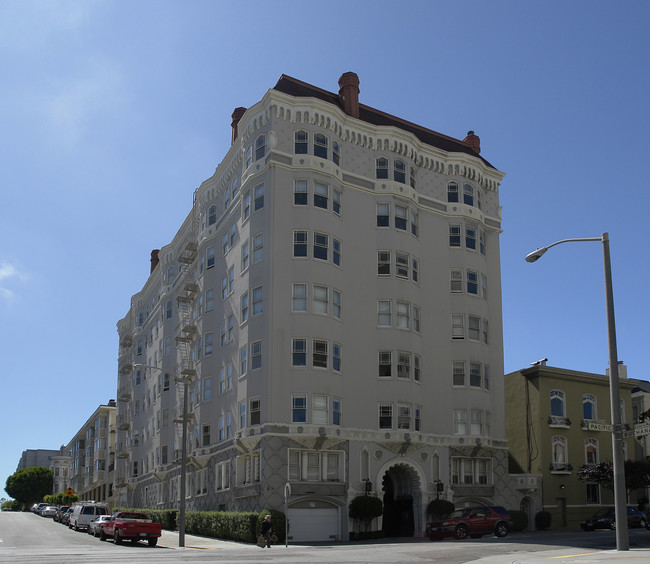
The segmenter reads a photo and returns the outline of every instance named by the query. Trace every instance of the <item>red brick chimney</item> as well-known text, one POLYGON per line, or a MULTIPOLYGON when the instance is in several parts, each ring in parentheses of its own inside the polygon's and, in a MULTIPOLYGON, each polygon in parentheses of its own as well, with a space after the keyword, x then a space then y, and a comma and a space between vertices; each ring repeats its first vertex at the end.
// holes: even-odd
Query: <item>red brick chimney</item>
POLYGON ((159 249, 155 249, 151 251, 151 257, 150 261, 151 261, 150 273, 152 273, 158 264, 159 262, 159 249))
POLYGON ((479 155, 481 150, 480 147, 480 138, 476 135, 475 135, 474 131, 468 131, 467 135, 463 142, 476 152, 479 155))
POLYGON ((232 135, 231 144, 234 144, 238 134, 238 124, 241 119, 248 108, 242 107, 238 107, 233 111, 232 116, 232 135))
POLYGON ((340 88, 338 96, 339 100, 342 105, 344 112, 352 117, 359 118, 359 79, 356 73, 352 72, 345 72, 340 78, 338 82, 340 88))

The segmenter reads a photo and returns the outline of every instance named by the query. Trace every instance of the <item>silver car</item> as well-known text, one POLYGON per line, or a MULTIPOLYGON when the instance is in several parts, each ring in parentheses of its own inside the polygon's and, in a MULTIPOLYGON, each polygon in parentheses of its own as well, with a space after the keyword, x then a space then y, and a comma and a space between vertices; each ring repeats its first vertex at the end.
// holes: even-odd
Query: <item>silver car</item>
POLYGON ((104 523, 110 520, 111 516, 107 515, 100 515, 91 521, 88 526, 88 533, 96 537, 100 535, 101 529, 104 523))
POLYGON ((44 517, 48 517, 52 518, 57 513, 58 507, 56 506, 46 506, 41 510, 40 515, 44 517))

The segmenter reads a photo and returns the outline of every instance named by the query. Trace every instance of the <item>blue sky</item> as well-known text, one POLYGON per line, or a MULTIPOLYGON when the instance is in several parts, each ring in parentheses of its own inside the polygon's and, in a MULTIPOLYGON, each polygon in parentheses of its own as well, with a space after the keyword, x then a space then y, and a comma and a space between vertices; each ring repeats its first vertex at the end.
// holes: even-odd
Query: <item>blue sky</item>
POLYGON ((230 145, 230 118, 234 107, 254 105, 283 73, 335 92, 340 74, 352 70, 360 76, 361 102, 459 139, 472 129, 481 137, 482 155, 506 174, 501 187, 503 214, 501 248, 505 367, 508 373, 546 356, 552 366, 603 373, 608 361, 601 244, 579 243, 555 247, 534 265, 523 261, 528 252, 563 238, 610 235, 619 354, 632 378, 650 379, 644 358, 649 300, 650 260, 646 244, 650 187, 647 179, 650 3, 643 1, 403 1, 158 1, 154 2, 5 0, 0 3, 0 306, 0 339, 2 355, 0 489, 15 470, 23 449, 56 448, 68 441, 99 405, 116 396, 117 323, 148 276, 150 251, 168 243, 191 208, 193 191, 211 175, 230 145))

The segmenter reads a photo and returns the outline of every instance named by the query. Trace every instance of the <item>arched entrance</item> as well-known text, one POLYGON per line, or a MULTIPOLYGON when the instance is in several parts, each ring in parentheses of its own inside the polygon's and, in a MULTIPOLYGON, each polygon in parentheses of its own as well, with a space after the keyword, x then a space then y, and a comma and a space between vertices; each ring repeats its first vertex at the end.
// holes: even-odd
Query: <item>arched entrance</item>
POLYGON ((421 510, 421 500, 420 477, 413 467, 404 463, 397 463, 387 469, 382 478, 383 501, 384 505, 383 516, 383 532, 386 537, 410 537, 414 535, 414 531, 421 528, 420 518, 421 510))

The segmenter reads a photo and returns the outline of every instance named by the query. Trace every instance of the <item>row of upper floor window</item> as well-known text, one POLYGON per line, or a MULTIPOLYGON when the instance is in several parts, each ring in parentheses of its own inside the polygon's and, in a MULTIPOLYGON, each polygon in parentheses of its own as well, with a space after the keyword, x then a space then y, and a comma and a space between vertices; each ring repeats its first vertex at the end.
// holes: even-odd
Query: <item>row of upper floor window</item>
MULTIPOLYGON (((560 389, 553 389, 549 391, 550 413, 550 420, 551 424, 564 425, 570 425, 567 415, 567 401, 565 392, 560 389)), ((590 393, 584 393, 581 398, 582 416, 582 420, 598 420, 598 412, 597 397, 590 393)), ((625 422, 625 410, 624 401, 620 399, 620 409, 621 421, 625 422)))
POLYGON ((491 428, 491 412, 478 409, 453 409, 453 432, 455 435, 485 436, 490 436, 491 428))
MULTIPOLYGON (((554 435, 551 439, 551 471, 563 472, 572 470, 569 455, 569 442, 568 438, 562 435, 554 435)), ((600 463, 599 444, 598 438, 588 437, 583 440, 581 452, 584 454, 584 464, 596 464, 600 463)), ((624 454, 624 459, 627 459, 627 445, 623 442, 624 454)))

